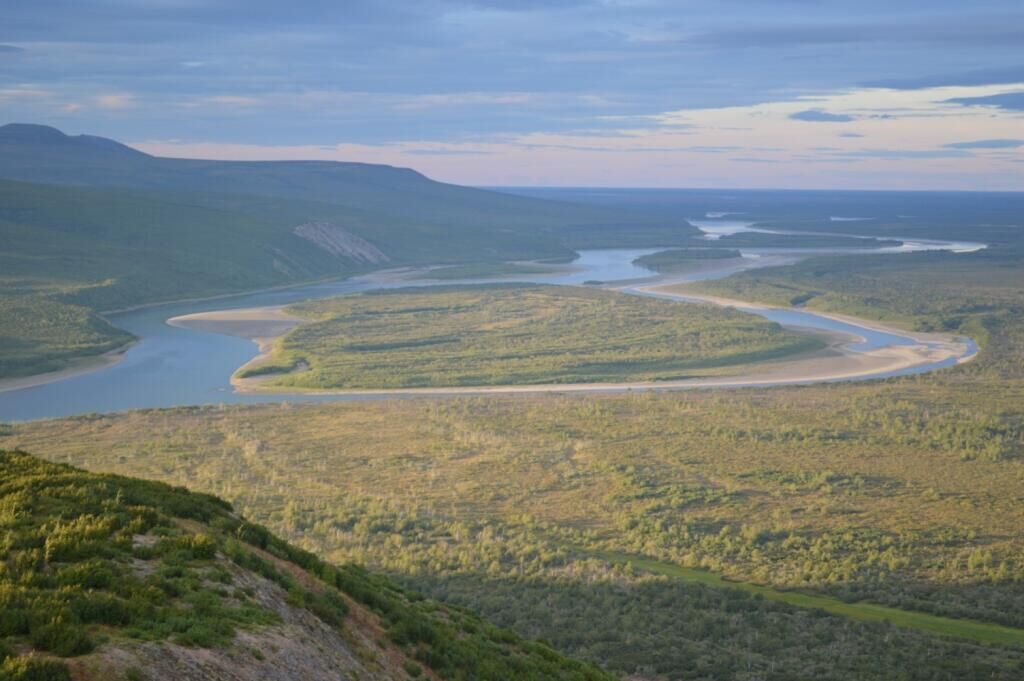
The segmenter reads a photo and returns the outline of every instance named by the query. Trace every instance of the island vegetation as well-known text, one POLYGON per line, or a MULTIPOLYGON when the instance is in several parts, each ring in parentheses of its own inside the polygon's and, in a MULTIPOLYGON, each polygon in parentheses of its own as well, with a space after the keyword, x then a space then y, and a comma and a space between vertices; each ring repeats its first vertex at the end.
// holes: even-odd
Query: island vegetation
POLYGON ((269 361, 241 370, 241 377, 268 376, 270 386, 291 389, 371 389, 668 380, 722 373, 738 366, 822 348, 820 339, 787 331, 778 325, 746 313, 703 305, 692 305, 601 290, 547 286, 503 285, 499 286, 402 289, 365 293, 303 303, 288 307, 288 313, 311 319, 278 340, 269 361))
POLYGON ((710 261, 738 258, 742 257, 741 251, 730 248, 694 248, 669 249, 638 257, 632 263, 659 272, 671 272, 691 269, 695 266, 710 261))

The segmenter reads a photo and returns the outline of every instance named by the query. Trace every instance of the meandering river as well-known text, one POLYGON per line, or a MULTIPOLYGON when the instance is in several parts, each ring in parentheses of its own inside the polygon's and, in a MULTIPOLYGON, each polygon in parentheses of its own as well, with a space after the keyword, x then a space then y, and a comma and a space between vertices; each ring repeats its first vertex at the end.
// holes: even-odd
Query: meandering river
MULTIPOLYGON (((407 281, 385 281, 362 278, 193 302, 172 303, 108 316, 111 322, 141 338, 117 364, 42 385, 0 392, 0 421, 17 421, 144 408, 231 403, 373 399, 359 395, 240 394, 233 391, 229 380, 234 371, 256 355, 256 345, 247 339, 167 325, 168 318, 206 311, 271 306, 373 289, 410 285, 407 281)), ((514 279, 561 285, 579 285, 589 281, 618 282, 654 279, 655 273, 632 264, 636 257, 664 249, 613 249, 583 251, 568 272, 514 279)), ((850 347, 868 349, 918 343, 908 336, 887 332, 805 311, 755 308, 748 310, 784 325, 844 332, 864 339, 850 347)), ((742 249, 744 260, 721 263, 687 277, 674 277, 674 281, 718 278, 746 269, 792 262, 822 249, 742 249)), ((855 252, 904 252, 938 249, 963 252, 985 247, 967 242, 909 241, 897 249, 859 250, 855 252)), ((727 225, 694 221, 713 239, 716 226, 739 232, 751 228, 749 223, 731 222, 727 225)), ((954 358, 941 362, 878 375, 926 372, 956 362, 954 358)), ((977 351, 973 342, 967 342, 968 355, 977 351)))

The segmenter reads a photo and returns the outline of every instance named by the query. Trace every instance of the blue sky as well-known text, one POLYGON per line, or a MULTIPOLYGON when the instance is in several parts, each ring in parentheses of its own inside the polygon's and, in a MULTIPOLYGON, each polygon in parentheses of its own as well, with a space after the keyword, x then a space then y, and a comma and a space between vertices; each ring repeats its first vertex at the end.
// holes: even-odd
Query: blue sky
POLYGON ((5 3, 0 24, 0 121, 42 122, 67 130, 112 136, 158 154, 228 158, 326 158, 410 165, 441 179, 473 184, 561 185, 1024 189, 1024 4, 1019 0, 859 0, 676 0, 451 0, 270 2, 266 0, 39 0, 5 3))

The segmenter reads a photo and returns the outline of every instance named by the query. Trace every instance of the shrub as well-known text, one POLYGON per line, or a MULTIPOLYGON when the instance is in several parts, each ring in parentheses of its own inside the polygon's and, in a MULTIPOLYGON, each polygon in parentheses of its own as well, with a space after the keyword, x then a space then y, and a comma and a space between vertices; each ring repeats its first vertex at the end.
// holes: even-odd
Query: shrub
POLYGON ((324 622, 334 627, 341 627, 349 610, 347 603, 334 591, 328 590, 320 595, 313 598, 308 604, 308 608, 320 619, 324 622))
POLYGON ((111 625, 124 625, 129 623, 132 618, 131 610, 126 602, 122 599, 108 594, 93 592, 85 595, 74 600, 71 605, 71 609, 83 623, 95 623, 111 625))
POLYGON ((94 646, 83 627, 59 619, 47 623, 32 627, 30 634, 30 640, 34 648, 48 651, 63 657, 79 655, 90 652, 94 646))
POLYGON ((0 665, 0 681, 70 681, 70 675, 66 666, 63 662, 33 655, 14 657, 9 658, 0 665))

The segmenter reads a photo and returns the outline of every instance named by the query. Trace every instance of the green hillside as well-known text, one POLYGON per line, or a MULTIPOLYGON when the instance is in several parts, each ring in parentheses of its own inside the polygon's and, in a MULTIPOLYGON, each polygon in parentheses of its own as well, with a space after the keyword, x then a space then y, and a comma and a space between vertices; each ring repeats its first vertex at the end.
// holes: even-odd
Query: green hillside
POLYGON ((230 667, 233 679, 295 679, 295 663, 306 679, 399 679, 426 676, 443 679, 538 679, 599 680, 613 678, 593 666, 569 660, 543 644, 531 642, 479 620, 468 611, 428 601, 356 566, 331 566, 239 517, 225 501, 159 483, 95 474, 43 461, 22 452, 0 452, 0 523, 4 539, 0 576, 0 678, 13 680, 86 678, 201 679, 212 670, 230 667))

